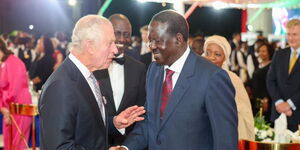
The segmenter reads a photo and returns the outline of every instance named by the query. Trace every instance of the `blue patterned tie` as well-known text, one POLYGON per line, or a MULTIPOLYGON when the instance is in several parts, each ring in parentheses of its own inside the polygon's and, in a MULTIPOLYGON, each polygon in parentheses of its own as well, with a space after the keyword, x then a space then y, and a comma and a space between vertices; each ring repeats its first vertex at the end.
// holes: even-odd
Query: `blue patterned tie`
POLYGON ((100 110, 104 124, 106 124, 105 119, 105 111, 103 105, 104 107, 102 99, 102 95, 97 81, 94 75, 92 73, 89 78, 90 78, 93 84, 93 87, 95 91, 96 97, 97 102, 100 109, 100 110))

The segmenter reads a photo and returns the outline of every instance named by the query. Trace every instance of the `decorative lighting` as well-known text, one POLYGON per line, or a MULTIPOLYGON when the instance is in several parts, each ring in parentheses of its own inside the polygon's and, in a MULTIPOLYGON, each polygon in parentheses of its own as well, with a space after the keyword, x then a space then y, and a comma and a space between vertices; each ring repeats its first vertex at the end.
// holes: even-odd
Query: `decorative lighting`
POLYGON ((77 4, 77 0, 68 0, 68 4, 71 6, 75 6, 77 4))
POLYGON ((98 12, 98 15, 103 16, 104 13, 110 5, 112 1, 113 0, 106 0, 98 12))
POLYGON ((183 15, 185 11, 184 10, 184 5, 183 1, 178 0, 178 1, 175 2, 174 0, 173 5, 173 9, 177 11, 178 12, 183 15))
POLYGON ((216 2, 213 2, 212 6, 217 10, 219 10, 227 7, 227 4, 223 2, 219 1, 214 1, 216 2))
POLYGON ((145 3, 147 1, 143 0, 136 0, 141 3, 145 3))
POLYGON ((176 2, 173 3, 173 8, 176 10, 180 10, 181 6, 180 3, 176 2))
POLYGON ((34 29, 34 25, 30 25, 28 26, 29 30, 33 30, 34 29))
POLYGON ((166 7, 166 2, 163 2, 162 5, 162 7, 166 7))

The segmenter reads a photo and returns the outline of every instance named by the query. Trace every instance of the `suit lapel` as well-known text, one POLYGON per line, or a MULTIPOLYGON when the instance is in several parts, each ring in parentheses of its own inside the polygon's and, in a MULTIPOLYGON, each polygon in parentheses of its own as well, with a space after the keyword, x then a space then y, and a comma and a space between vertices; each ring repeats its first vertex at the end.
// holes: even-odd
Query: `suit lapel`
POLYGON ((109 75, 107 68, 106 70, 101 73, 106 74, 101 78, 100 79, 100 86, 102 94, 102 95, 106 97, 107 103, 110 103, 107 105, 110 105, 114 107, 113 111, 114 110, 116 113, 115 105, 114 101, 112 88, 109 75))
POLYGON ((183 101, 183 96, 188 89, 189 89, 190 85, 189 77, 192 75, 193 75, 194 71, 196 56, 191 51, 190 53, 186 60, 178 79, 176 84, 174 88, 168 101, 168 103, 165 109, 164 114, 161 125, 162 128, 167 121, 176 108, 178 104, 182 99, 183 101))
POLYGON ((290 53, 291 49, 289 48, 288 50, 284 49, 285 52, 283 54, 282 61, 283 63, 284 79, 287 79, 289 76, 289 72, 288 74, 289 69, 289 65, 290 53))
POLYGON ((129 91, 128 93, 130 81, 135 80, 133 77, 133 76, 130 75, 132 71, 132 69, 133 69, 135 68, 131 68, 131 66, 129 60, 126 55, 124 55, 125 61, 123 68, 124 66, 124 91, 121 101, 120 105, 117 112, 119 113, 120 111, 118 110, 122 110, 126 104, 127 100, 126 102, 125 100, 127 97, 129 93, 129 91))
POLYGON ((161 98, 163 82, 164 70, 164 66, 160 66, 159 71, 156 72, 154 79, 157 79, 153 81, 156 83, 154 85, 156 86, 153 86, 158 88, 155 88, 154 93, 153 102, 154 100, 154 105, 156 109, 154 110, 155 114, 156 122, 156 127, 159 128, 160 124, 160 112, 161 98))
POLYGON ((300 70, 300 68, 299 70, 300 66, 300 55, 299 55, 296 60, 295 64, 289 76, 289 77, 293 75, 294 74, 296 74, 294 73, 300 70), (298 68, 298 69, 297 70, 297 68, 298 68))
POLYGON ((108 71, 108 69, 104 69, 106 70, 98 70, 94 72, 94 74, 97 79, 100 83, 100 89, 102 94, 105 98, 107 101, 108 109, 107 111, 110 112, 107 114, 110 114, 112 110, 114 115, 116 112, 114 100, 113 94, 112 90, 109 76, 108 71), (111 108, 112 107, 114 108, 111 108))
POLYGON ((106 130, 105 129, 105 127, 102 116, 95 97, 91 89, 83 75, 81 73, 72 61, 68 58, 66 58, 65 62, 70 64, 68 65, 71 66, 73 71, 72 71, 71 75, 73 80, 77 83, 77 87, 78 93, 81 93, 83 97, 86 101, 91 109, 93 113, 95 119, 99 125, 104 127, 100 129, 106 130))

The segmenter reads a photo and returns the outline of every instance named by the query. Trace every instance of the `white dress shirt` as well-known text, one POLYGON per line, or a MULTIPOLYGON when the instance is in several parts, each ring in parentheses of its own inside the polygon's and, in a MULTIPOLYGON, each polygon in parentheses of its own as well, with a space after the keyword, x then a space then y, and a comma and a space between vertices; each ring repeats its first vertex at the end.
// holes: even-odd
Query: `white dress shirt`
MULTIPOLYGON (((165 70, 168 69, 174 71, 174 74, 172 76, 172 89, 174 88, 181 72, 185 62, 190 52, 190 48, 188 46, 187 49, 181 57, 177 60, 170 66, 165 65, 164 68, 165 70)), ((166 72, 167 71, 164 71, 164 79, 165 81, 166 72)))
POLYGON ((102 112, 101 110, 105 110, 105 108, 103 104, 100 100, 101 100, 100 98, 96 96, 96 89, 94 88, 92 79, 90 77, 92 74, 85 65, 80 62, 71 52, 68 57, 70 58, 70 59, 80 71, 88 83, 88 84, 92 90, 94 97, 95 97, 99 108, 103 119, 105 124, 106 124, 105 119, 105 111, 102 112))
MULTIPOLYGON (((110 80, 111 85, 112 87, 113 95, 115 106, 116 111, 117 111, 120 105, 124 92, 124 65, 121 65, 114 61, 113 61, 109 68, 108 69, 110 80)), ((125 56, 122 54, 117 57, 118 58, 125 56)))

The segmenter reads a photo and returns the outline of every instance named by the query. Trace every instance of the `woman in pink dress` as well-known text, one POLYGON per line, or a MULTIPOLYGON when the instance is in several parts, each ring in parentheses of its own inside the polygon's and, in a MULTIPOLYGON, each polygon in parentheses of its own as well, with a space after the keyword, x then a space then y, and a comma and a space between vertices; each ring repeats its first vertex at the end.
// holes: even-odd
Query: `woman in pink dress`
MULTIPOLYGON (((28 104, 32 104, 31 97, 28 87, 28 77, 26 71, 25 65, 20 59, 13 55, 13 53, 7 49, 5 44, 1 38, 0 40, 0 110, 3 115, 3 124, 4 146, 4 150, 10 150, 10 137, 12 137, 13 150, 21 150, 26 149, 26 146, 14 124, 13 127, 13 133, 14 134, 10 135, 10 124, 12 124, 12 121, 10 117, 9 106, 10 103, 28 104)), ((28 141, 30 129, 31 121, 32 123, 32 117, 26 116, 13 115, 16 122, 23 133, 25 137, 26 141, 28 141)))

